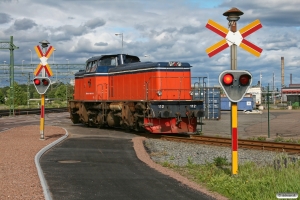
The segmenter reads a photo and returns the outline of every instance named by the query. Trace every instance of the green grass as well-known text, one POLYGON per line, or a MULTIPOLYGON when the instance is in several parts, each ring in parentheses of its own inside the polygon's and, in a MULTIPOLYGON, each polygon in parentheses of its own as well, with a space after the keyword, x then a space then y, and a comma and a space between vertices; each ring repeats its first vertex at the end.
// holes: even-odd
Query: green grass
POLYGON ((221 157, 214 158, 214 163, 209 163, 202 165, 193 164, 190 159, 186 167, 175 166, 170 164, 164 163, 164 166, 169 167, 187 177, 200 184, 204 185, 209 189, 229 198, 235 200, 266 200, 277 199, 276 194, 280 192, 295 192, 300 194, 300 161, 294 163, 290 161, 286 169, 282 162, 280 170, 274 168, 274 166, 258 166, 254 163, 247 163, 239 166, 239 171, 237 175, 231 175, 231 163, 228 163, 227 160, 221 157))

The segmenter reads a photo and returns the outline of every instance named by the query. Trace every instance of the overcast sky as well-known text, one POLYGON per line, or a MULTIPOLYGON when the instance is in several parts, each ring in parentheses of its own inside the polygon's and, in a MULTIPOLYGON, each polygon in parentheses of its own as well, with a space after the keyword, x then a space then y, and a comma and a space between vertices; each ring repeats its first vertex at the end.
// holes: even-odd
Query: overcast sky
MULTIPOLYGON (((290 84, 290 73, 293 78, 293 83, 300 83, 300 52, 299 48, 300 6, 300 0, 253 0, 249 1, 233 0, 103 0, 0 0, 0 41, 8 41, 10 36, 14 36, 14 44, 20 48, 15 51, 15 64, 21 64, 23 59, 25 63, 30 63, 31 55, 29 48, 33 51, 32 60, 37 64, 39 60, 33 49, 41 41, 47 39, 55 49, 55 63, 66 63, 66 58, 71 63, 83 63, 90 57, 97 55, 121 53, 122 49, 122 40, 120 36, 116 36, 115 33, 123 33, 123 53, 139 56, 142 61, 174 61, 189 62, 192 66, 193 77, 204 76, 209 76, 209 86, 218 85, 218 75, 224 70, 230 69, 230 52, 229 48, 210 58, 209 58, 204 50, 223 38, 205 27, 209 18, 225 27, 228 27, 228 20, 222 14, 234 6, 244 12, 237 24, 239 29, 259 18, 263 27, 246 38, 249 41, 262 48, 263 52, 260 57, 256 57, 238 47, 238 69, 251 71, 253 78, 253 85, 257 84, 262 73, 262 86, 273 85, 273 71, 275 75, 275 87, 281 87, 281 57, 284 57, 285 71, 285 85, 290 84)), ((9 50, 0 50, 0 62, 9 61, 9 50)))

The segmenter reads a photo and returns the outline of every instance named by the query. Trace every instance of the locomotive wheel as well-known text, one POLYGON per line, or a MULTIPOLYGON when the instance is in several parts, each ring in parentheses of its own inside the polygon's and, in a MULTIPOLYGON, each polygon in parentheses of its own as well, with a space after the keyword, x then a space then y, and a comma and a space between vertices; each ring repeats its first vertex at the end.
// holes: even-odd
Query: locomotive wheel
POLYGON ((104 124, 99 124, 98 127, 100 129, 106 128, 106 125, 104 124))
POLYGON ((72 114, 71 113, 70 118, 73 123, 73 124, 77 124, 80 123, 80 118, 78 114, 72 114))
POLYGON ((97 126, 93 121, 89 121, 88 124, 89 127, 97 127, 97 126))
POLYGON ((125 123, 121 125, 121 127, 124 131, 125 129, 125 132, 130 133, 131 131, 130 127, 126 124, 125 123))
POLYGON ((105 122, 105 116, 103 114, 99 113, 97 117, 98 127, 100 129, 107 127, 107 124, 105 122))

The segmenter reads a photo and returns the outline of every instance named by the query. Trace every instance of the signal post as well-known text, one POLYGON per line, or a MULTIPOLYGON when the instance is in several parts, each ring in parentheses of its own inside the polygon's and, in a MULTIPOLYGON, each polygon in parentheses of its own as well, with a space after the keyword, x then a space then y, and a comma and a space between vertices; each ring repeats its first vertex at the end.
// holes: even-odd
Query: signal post
MULTIPOLYGON (((238 131, 237 127, 238 125, 237 110, 238 110, 237 106, 237 102, 235 102, 231 101, 231 127, 232 147, 232 174, 237 174, 238 172, 238 131)), ((242 12, 237 9, 235 10, 229 10, 222 15, 226 16, 229 22, 228 24, 232 33, 235 33, 237 30, 237 21, 241 18, 238 16, 243 15, 243 12, 242 12)), ((232 44, 230 48, 231 62, 231 70, 236 70, 237 68, 237 48, 236 44, 232 44)))
POLYGON ((219 82, 224 91, 231 102, 231 125, 232 147, 232 174, 238 174, 238 132, 237 127, 238 123, 237 112, 237 102, 241 100, 250 86, 252 82, 252 75, 247 71, 237 71, 237 45, 243 49, 256 56, 259 57, 262 51, 262 49, 245 39, 246 37, 262 27, 262 26, 259 20, 256 20, 237 31, 237 22, 244 13, 237 8, 233 8, 222 14, 227 17, 229 30, 221 25, 211 20, 209 20, 205 27, 225 38, 210 47, 205 50, 210 58, 230 46, 231 64, 231 70, 228 70, 221 73, 219 77, 219 82))
POLYGON ((43 52, 39 46, 34 47, 37 54, 40 59, 40 63, 37 67, 34 72, 34 75, 37 76, 42 72, 42 76, 40 77, 35 77, 33 81, 35 87, 38 93, 41 94, 41 106, 40 125, 40 139, 44 141, 44 131, 45 103, 45 94, 51 84, 50 78, 46 77, 46 73, 47 73, 49 77, 53 75, 53 73, 47 61, 50 56, 54 50, 55 49, 51 46, 47 49, 49 42, 46 40, 44 40, 40 42, 43 49, 43 52))
POLYGON ((252 82, 252 77, 251 73, 245 70, 225 70, 220 74, 219 78, 219 82, 221 86, 228 98, 231 102, 231 124, 232 146, 232 174, 237 174, 238 170, 238 129, 237 106, 237 102, 241 101, 245 94, 249 88, 252 82))

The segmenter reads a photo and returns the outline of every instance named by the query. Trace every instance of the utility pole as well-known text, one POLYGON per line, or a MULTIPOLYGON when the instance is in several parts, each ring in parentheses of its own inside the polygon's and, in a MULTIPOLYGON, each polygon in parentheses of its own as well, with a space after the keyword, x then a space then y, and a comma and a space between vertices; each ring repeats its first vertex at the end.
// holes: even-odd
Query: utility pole
POLYGON ((19 47, 15 46, 13 43, 13 36, 10 36, 10 41, 0 41, 0 49, 9 49, 10 51, 10 76, 9 74, 10 80, 10 114, 9 114, 10 116, 14 115, 14 51, 15 49, 19 49, 19 47))
POLYGON ((273 104, 274 106, 276 102, 275 99, 275 76, 273 71, 273 88, 272 92, 273 90, 272 95, 273 100, 273 104))
POLYGON ((29 104, 30 94, 29 90, 30 82, 30 73, 28 73, 28 77, 27 90, 27 105, 29 109, 29 104))

